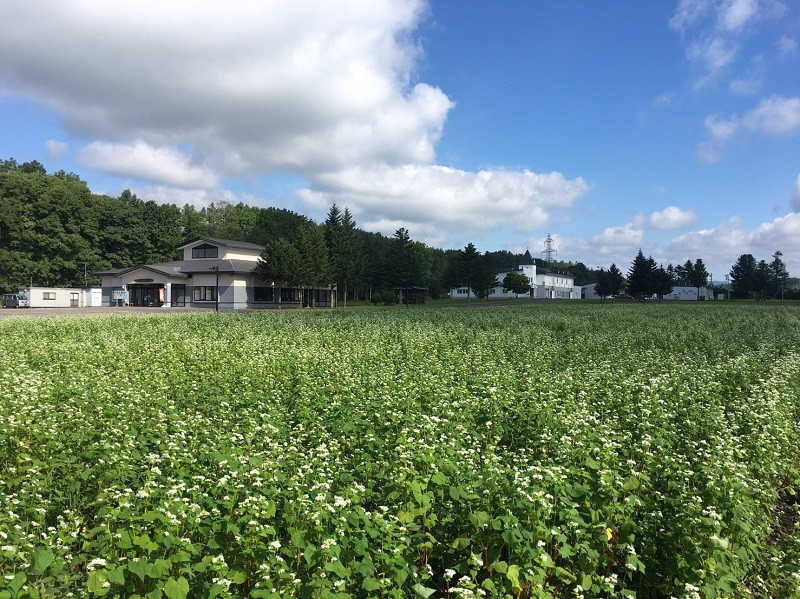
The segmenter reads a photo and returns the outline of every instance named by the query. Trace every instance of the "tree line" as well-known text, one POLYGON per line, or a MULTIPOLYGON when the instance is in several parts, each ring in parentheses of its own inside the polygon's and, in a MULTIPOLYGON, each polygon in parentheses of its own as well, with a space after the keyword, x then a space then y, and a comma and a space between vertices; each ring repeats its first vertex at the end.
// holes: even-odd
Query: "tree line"
MULTIPOLYGON (((13 158, 0 161, 0 291, 7 292, 30 286, 82 286, 100 283, 94 272, 130 266, 180 260, 176 247, 199 236, 251 242, 265 247, 258 273, 265 279, 307 285, 325 285, 334 282, 345 305, 348 299, 375 299, 391 301, 397 288, 424 287, 433 299, 447 295, 452 287, 468 287, 476 298, 484 298, 499 284, 516 293, 525 293, 530 283, 512 275, 499 282, 495 274, 518 267, 523 255, 502 250, 481 252, 470 242, 462 250, 442 250, 412 239, 409 231, 400 227, 392 237, 359 229, 349 209, 332 205, 322 224, 287 209, 220 202, 198 209, 191 205, 159 204, 141 199, 127 189, 117 197, 92 193, 78 174, 59 171, 49 174, 38 160, 19 164, 13 158)), ((576 285, 596 284, 598 295, 609 296, 625 291, 635 297, 664 296, 674 285, 706 286, 708 274, 701 259, 663 268, 639 252, 625 277, 618 267, 592 269, 581 263, 557 261, 548 265, 572 272, 576 285)), ((779 251, 770 262, 758 261, 750 254, 741 255, 729 273, 731 298, 796 297, 800 292, 792 289, 779 251)))
MULTIPOLYGON (((595 273, 596 281, 595 290, 600 297, 607 297, 626 292, 632 297, 642 300, 653 297, 661 299, 679 285, 697 288, 697 299, 702 299, 701 290, 709 285, 709 273, 702 259, 688 260, 682 265, 657 265, 652 256, 645 257, 641 249, 630 265, 626 278, 614 263, 608 270, 601 269, 595 273)), ((721 294, 730 299, 800 299, 800 289, 789 287, 789 275, 780 251, 775 251, 769 264, 765 260, 758 261, 750 254, 744 254, 739 257, 726 277, 726 284, 712 286, 714 295, 721 294)))
MULTIPOLYGON (((424 286, 433 298, 447 294, 450 288, 460 283, 459 251, 434 248, 412 239, 410 232, 402 228, 391 237, 359 229, 349 210, 333 206, 321 225, 291 210, 220 202, 198 209, 190 205, 161 204, 143 200, 126 189, 117 197, 92 193, 78 174, 61 171, 49 174, 39 161, 19 163, 12 158, 0 161, 0 291, 7 292, 30 286, 82 286, 99 284, 94 272, 130 266, 180 260, 176 247, 199 236, 244 241, 264 246, 266 263, 273 271, 261 274, 307 285, 335 281, 345 303, 347 298, 366 299, 389 292, 399 286, 424 286)), ((502 251, 480 254, 481 265, 492 272, 517 265, 520 255, 502 251)))

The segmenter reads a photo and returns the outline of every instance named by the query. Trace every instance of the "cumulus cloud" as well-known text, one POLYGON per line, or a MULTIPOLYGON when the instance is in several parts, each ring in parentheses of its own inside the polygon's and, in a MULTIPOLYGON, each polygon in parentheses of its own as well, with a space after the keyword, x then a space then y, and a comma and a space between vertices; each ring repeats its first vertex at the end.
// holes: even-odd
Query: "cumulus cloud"
POLYGON ((216 187, 219 181, 215 174, 201 166, 192 164, 186 156, 170 148, 158 148, 141 141, 131 144, 116 144, 100 142, 93 142, 78 152, 78 161, 92 168, 110 174, 169 184, 178 187, 206 189, 216 187))
POLYGON ((674 230, 684 228, 693 224, 697 221, 697 216, 692 210, 683 210, 674 206, 670 206, 662 210, 651 214, 647 219, 646 223, 648 227, 662 231, 674 230))
POLYGON ((54 159, 62 156, 69 151, 69 146, 67 143, 53 139, 45 141, 45 145, 48 157, 54 159))
POLYGON ((800 213, 795 212, 759 225, 749 231, 740 219, 732 218, 721 223, 717 227, 692 232, 675 238, 668 244, 666 251, 671 255, 702 256, 704 260, 719 275, 719 280, 729 271, 731 266, 741 254, 750 253, 758 259, 768 259, 777 249, 784 253, 784 259, 790 272, 797 272, 800 268, 800 248, 796 241, 800 236, 800 213))
POLYGON ((752 110, 741 116, 735 116, 720 119, 715 116, 709 116, 705 119, 706 137, 698 149, 698 157, 707 162, 715 162, 720 160, 720 154, 719 149, 724 143, 741 134, 760 134, 774 136, 781 136, 790 135, 800 128, 800 96, 794 97, 785 97, 776 95, 764 99, 752 110))
POLYGON ((644 230, 633 223, 628 223, 621 226, 614 226, 605 228, 601 234, 594 236, 591 240, 593 244, 597 244, 603 247, 611 245, 618 247, 621 246, 630 248, 641 244, 644 239, 644 230))
POLYGON ((525 170, 488 169, 474 172, 435 165, 408 164, 399 166, 383 165, 356 167, 315 175, 310 188, 299 191, 302 200, 322 210, 333 202, 348 206, 364 228, 390 234, 401 225, 415 232, 420 231, 418 238, 430 243, 446 241, 441 230, 445 228, 459 233, 459 240, 452 240, 459 246, 465 234, 486 230, 509 223, 519 231, 544 227, 554 213, 566 212, 575 202, 590 191, 590 185, 581 178, 568 179, 560 172, 540 174, 525 170))
POLYGON ((393 163, 434 161, 436 145, 452 102, 439 88, 412 80, 420 49, 411 34, 426 10, 420 0, 324 3, 308 0, 263 3, 199 4, 190 0, 92 3, 76 0, 54 3, 34 0, 14 6, 14 18, 0 21, 0 86, 8 93, 29 97, 57 110, 71 130, 80 136, 118 144, 141 140, 154 147, 190 146, 203 152, 204 162, 223 174, 257 172, 262 169, 308 170, 333 169, 367 160, 393 163))

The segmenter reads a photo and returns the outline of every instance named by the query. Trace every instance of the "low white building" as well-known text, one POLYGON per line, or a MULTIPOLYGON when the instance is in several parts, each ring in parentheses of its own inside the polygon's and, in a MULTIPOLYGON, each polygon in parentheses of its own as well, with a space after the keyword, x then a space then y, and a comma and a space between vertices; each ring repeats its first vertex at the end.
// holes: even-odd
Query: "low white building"
MULTIPOLYGON (((496 274, 496 278, 500 285, 492 289, 488 295, 489 299, 508 299, 519 297, 510 290, 503 287, 502 283, 506 275, 512 272, 523 275, 527 278, 531 286, 529 292, 521 297, 526 297, 546 299, 571 299, 576 296, 573 293, 574 275, 566 271, 545 266, 537 266, 529 251, 526 251, 517 268, 501 271, 496 274)), ((450 295, 451 299, 467 299, 475 296, 472 290, 465 286, 451 288, 450 295)))
POLYGON ((139 306, 186 306, 228 309, 256 308, 299 307, 303 306, 328 307, 335 305, 335 294, 331 288, 287 287, 276 281, 262 281, 252 273, 264 248, 258 244, 204 237, 199 237, 177 248, 183 251, 183 259, 170 262, 135 266, 95 273, 101 276, 102 302, 104 306, 126 305, 139 306))
POLYGON ((700 299, 709 300, 714 299, 713 291, 707 287, 701 287, 698 294, 698 287, 682 286, 675 286, 670 293, 663 296, 663 300, 677 300, 692 301, 700 299))
POLYGON ((4 307, 38 308, 74 308, 100 305, 100 288, 75 288, 39 287, 35 286, 19 290, 16 294, 5 294, 3 300, 4 307))
POLYGON ((601 299, 601 296, 597 294, 596 290, 595 283, 579 286, 574 286, 573 291, 574 297, 578 299, 601 299))

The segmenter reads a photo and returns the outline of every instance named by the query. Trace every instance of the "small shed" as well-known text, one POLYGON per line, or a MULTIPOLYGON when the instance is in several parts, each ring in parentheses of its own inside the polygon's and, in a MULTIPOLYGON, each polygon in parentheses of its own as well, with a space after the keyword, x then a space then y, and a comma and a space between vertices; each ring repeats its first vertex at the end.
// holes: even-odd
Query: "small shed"
POLYGON ((426 296, 428 289, 427 287, 408 286, 410 287, 402 287, 394 288, 398 299, 398 303, 410 305, 412 304, 417 305, 425 304, 426 296))

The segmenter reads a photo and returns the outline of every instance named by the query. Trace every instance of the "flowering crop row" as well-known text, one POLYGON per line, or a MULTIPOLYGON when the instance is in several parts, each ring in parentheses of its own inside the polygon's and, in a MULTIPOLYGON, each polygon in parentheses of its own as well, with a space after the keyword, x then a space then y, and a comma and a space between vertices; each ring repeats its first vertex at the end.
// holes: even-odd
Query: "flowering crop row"
POLYGON ((800 477, 800 309, 745 305, 604 305, 558 303, 496 309, 431 309, 296 313, 208 314, 99 318, 6 319, 0 330, 0 598, 84 596, 167 597, 576 597, 737 597, 792 593, 800 575, 792 504, 800 477))

